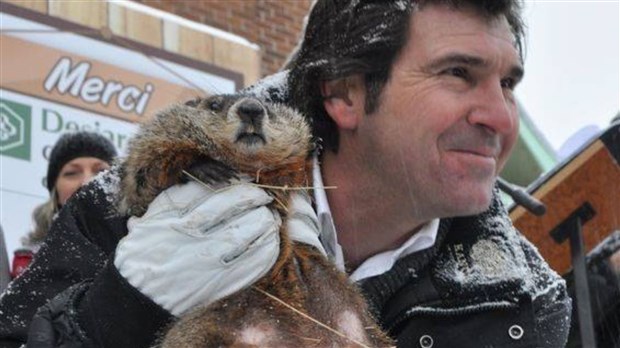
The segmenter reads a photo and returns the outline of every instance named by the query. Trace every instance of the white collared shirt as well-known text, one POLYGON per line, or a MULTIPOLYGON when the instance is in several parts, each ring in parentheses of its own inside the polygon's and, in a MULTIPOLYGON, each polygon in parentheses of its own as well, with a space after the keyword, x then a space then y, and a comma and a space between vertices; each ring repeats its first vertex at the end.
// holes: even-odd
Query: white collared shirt
MULTIPOLYGON (((438 231, 439 223, 439 219, 434 219, 422 227, 419 231, 415 233, 404 243, 399 248, 382 252, 370 257, 361 264, 350 276, 351 281, 357 281, 384 273, 391 269, 398 260, 414 252, 428 248, 434 245, 438 231)), ((313 176, 314 196, 319 223, 321 241, 330 259, 341 271, 345 271, 342 249, 338 242, 337 236, 331 212, 324 187, 322 177, 318 160, 318 156, 315 155, 313 163, 313 176)))

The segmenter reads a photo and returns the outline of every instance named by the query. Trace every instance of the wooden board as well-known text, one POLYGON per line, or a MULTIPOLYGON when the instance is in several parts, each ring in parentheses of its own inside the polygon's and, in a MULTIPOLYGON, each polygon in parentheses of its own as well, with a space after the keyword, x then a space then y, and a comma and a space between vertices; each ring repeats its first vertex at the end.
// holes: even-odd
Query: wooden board
MULTIPOLYGON (((568 217, 571 213, 585 202, 590 202, 596 213, 593 219, 585 223, 583 231, 585 250, 589 251, 613 231, 620 229, 620 168, 615 158, 602 140, 598 139, 590 144, 567 163, 563 163, 560 169, 555 172, 541 184, 529 191, 532 195, 542 201, 547 207, 547 213, 539 218, 520 207, 511 210, 510 216, 514 224, 532 243, 536 245, 542 255, 554 270, 562 275, 571 269, 571 261, 569 244, 568 239, 561 244, 557 244, 549 233, 568 217)), ((608 131, 618 132, 620 127, 616 126, 608 131)), ((620 137, 616 136, 614 142, 620 137)))
POLYGON ((109 14, 108 24, 113 33, 122 37, 137 41, 157 48, 163 48, 163 21, 160 19, 147 14, 132 10, 112 2, 108 2, 108 16, 109 14))
POLYGON ((107 3, 103 1, 52 1, 48 3, 48 15, 59 17, 95 29, 99 29, 107 27, 107 3))
POLYGON ((39 12, 46 14, 47 14, 48 10, 48 5, 47 1, 35 0, 1 0, 4 2, 10 3, 39 12))

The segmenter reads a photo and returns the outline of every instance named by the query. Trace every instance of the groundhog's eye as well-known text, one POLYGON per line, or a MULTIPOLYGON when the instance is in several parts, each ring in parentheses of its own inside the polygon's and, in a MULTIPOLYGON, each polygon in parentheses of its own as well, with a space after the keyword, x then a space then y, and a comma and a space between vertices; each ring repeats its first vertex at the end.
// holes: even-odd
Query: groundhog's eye
POLYGON ((213 111, 221 111, 222 107, 222 103, 221 100, 217 99, 212 99, 207 102, 207 108, 213 111))

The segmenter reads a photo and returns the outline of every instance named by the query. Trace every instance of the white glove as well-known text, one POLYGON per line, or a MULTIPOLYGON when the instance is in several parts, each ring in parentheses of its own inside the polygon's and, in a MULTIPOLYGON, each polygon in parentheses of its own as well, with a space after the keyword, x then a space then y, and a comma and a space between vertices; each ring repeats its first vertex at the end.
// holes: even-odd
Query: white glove
POLYGON ((320 229, 317 215, 312 206, 309 196, 303 193, 292 193, 289 208, 289 217, 287 221, 287 230, 291 239, 297 242, 301 242, 313 246, 319 250, 323 255, 327 255, 319 239, 320 229))
POLYGON ((197 305, 209 304, 248 286, 264 276, 273 265, 279 254, 279 230, 281 223, 279 215, 265 206, 273 200, 262 189, 246 184, 236 184, 214 192, 193 181, 182 185, 176 185, 161 193, 150 205, 146 213, 141 218, 131 217, 128 223, 129 234, 120 241, 117 247, 114 263, 120 273, 132 285, 174 315, 178 316, 197 305))

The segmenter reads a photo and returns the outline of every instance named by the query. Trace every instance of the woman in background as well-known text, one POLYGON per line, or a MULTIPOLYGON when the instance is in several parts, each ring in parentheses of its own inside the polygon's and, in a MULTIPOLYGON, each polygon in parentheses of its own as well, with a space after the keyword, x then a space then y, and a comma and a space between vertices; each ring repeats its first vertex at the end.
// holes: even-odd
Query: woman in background
POLYGON ((112 143, 102 135, 95 133, 82 131, 67 133, 61 136, 52 149, 49 160, 47 174, 44 182, 50 194, 49 199, 33 210, 34 230, 22 239, 23 248, 15 251, 12 270, 12 278, 17 277, 26 268, 44 240, 56 214, 66 202, 82 185, 86 183, 101 171, 108 169, 117 153, 112 143))

